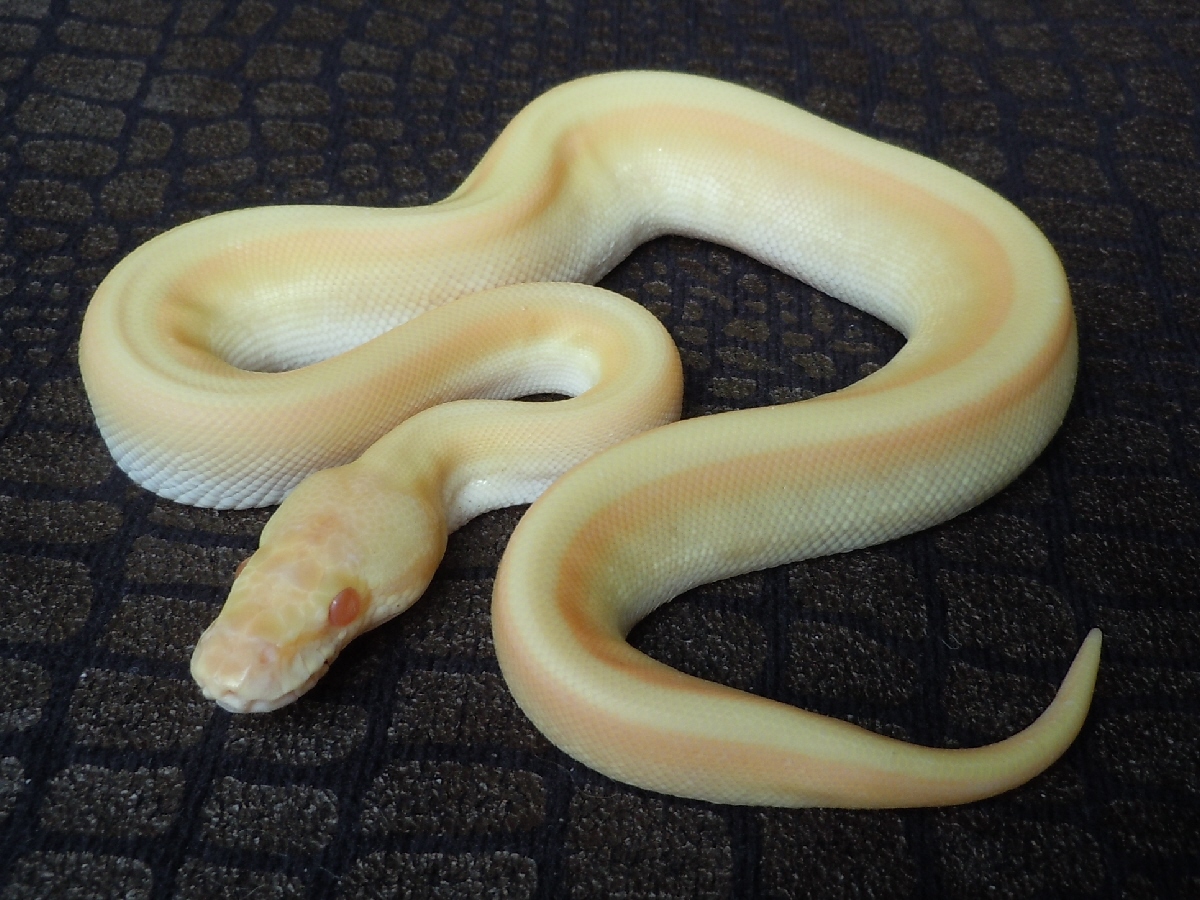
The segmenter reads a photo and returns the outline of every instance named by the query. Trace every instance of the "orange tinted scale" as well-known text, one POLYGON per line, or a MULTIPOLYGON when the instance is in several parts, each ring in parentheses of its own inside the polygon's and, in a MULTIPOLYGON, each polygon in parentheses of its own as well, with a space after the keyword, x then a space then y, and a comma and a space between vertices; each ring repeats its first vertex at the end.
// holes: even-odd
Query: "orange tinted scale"
POLYGON ((348 587, 339 592, 330 603, 328 614, 329 624, 335 627, 343 627, 352 623, 359 615, 361 608, 361 595, 353 588, 348 587))
POLYGON ((235 579, 240 576, 249 561, 249 557, 245 558, 237 566, 235 570, 235 579))

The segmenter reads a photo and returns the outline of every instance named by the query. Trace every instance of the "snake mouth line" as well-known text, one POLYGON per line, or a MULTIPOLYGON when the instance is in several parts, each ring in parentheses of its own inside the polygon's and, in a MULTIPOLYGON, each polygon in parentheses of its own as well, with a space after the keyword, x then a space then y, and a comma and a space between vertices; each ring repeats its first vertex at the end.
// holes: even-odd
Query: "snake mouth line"
POLYGON ((263 713, 275 711, 292 703, 313 688, 316 684, 327 672, 332 661, 328 661, 316 668, 300 686, 275 696, 247 697, 235 690, 227 689, 217 689, 201 684, 201 691, 204 697, 215 702, 220 707, 231 713, 263 713))
POLYGON ((328 670, 330 664, 326 663, 314 671, 299 687, 272 698, 246 698, 233 691, 225 690, 214 690, 202 686, 201 690, 204 697, 215 702, 220 707, 231 713, 265 713, 275 711, 292 703, 313 688, 328 670))

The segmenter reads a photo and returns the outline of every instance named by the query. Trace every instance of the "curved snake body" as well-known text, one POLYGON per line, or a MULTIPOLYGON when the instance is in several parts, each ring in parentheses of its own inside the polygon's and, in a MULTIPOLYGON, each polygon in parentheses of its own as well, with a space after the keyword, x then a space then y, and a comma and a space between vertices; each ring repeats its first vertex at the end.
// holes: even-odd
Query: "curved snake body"
POLYGON ((122 468, 152 491, 196 506, 241 507, 284 501, 193 656, 192 671, 206 694, 233 711, 271 710, 305 692, 349 639, 405 609, 426 587, 452 529, 483 510, 535 499, 506 550, 495 587, 492 623, 501 670, 521 708, 565 752, 613 778, 663 792, 723 802, 783 805, 898 806, 968 802, 1021 784, 1057 759, 1083 726, 1099 661, 1099 633, 1089 635, 1051 707, 1025 731, 995 745, 959 751, 920 747, 678 673, 631 649, 623 637, 650 610, 692 586, 748 571, 874 544, 939 523, 975 505, 1018 476, 1057 431, 1074 387, 1077 337, 1066 282, 1054 251, 1026 217, 990 190, 934 162, 849 132, 760 93, 694 76, 639 72, 592 76, 549 91, 517 116, 456 193, 431 207, 398 210, 286 207, 239 211, 192 222, 153 240, 121 262, 99 288, 84 322, 79 361, 101 431, 122 468), (892 362, 847 389, 809 401, 677 422, 681 376, 670 340, 650 315, 616 296, 569 282, 594 282, 642 242, 667 232, 703 238, 738 249, 892 324, 908 339, 892 362), (576 395, 557 404, 512 404, 502 400, 541 390, 576 395))

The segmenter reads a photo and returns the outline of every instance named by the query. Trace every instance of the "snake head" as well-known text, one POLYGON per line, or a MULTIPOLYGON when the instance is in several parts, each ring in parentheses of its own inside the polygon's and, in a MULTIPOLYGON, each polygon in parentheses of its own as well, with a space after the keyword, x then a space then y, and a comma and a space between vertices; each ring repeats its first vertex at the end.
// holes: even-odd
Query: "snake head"
POLYGON ((312 687, 351 639, 403 611, 423 593, 445 550, 446 525, 437 505, 410 490, 399 489, 391 478, 351 465, 314 474, 303 481, 281 505, 262 533, 259 549, 241 565, 222 611, 197 642, 190 669, 205 696, 232 712, 266 712, 288 704, 312 687))

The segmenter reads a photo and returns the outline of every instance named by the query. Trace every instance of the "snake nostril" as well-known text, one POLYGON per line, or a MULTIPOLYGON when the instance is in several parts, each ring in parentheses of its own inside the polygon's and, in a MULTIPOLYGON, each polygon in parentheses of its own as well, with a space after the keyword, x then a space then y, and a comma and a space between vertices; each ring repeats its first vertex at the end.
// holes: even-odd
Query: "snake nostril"
POLYGON ((340 628, 351 624, 358 616, 361 610, 362 602, 361 596, 358 591, 350 586, 337 593, 330 603, 328 611, 328 620, 330 625, 340 628))

